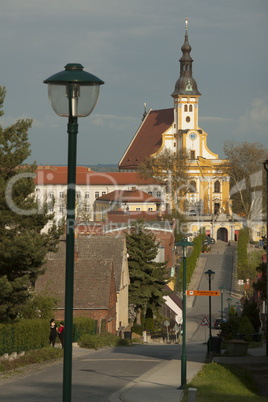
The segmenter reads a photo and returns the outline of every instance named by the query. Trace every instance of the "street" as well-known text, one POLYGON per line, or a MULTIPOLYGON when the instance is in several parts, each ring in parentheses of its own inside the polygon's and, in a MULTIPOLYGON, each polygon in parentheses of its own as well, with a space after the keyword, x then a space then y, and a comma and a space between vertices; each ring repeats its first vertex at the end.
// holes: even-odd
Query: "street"
MULTIPOLYGON (((105 348, 97 351, 73 347, 73 360, 72 401, 113 402, 119 400, 112 396, 116 394, 120 396, 127 389, 131 390, 140 378, 146 378, 147 374, 158 370, 161 374, 170 361, 175 371, 175 382, 180 386, 180 369, 181 345, 142 344, 129 347, 105 348)), ((9 377, 0 376, 0 399, 4 402, 16 401, 27 402, 55 402, 62 401, 62 391, 63 363, 59 361, 27 368, 22 374, 9 377)), ((201 368, 206 351, 204 344, 208 340, 209 328, 201 325, 203 318, 209 319, 209 309, 208 296, 197 296, 193 302, 193 306, 187 309, 186 339, 187 371, 191 377, 191 364, 199 363, 201 368)), ((213 246, 210 254, 201 255, 199 259, 204 259, 201 272, 199 272, 200 279, 199 290, 208 290, 208 281, 205 277, 204 272, 209 269, 215 270, 215 276, 212 281, 211 290, 218 290, 218 286, 224 286, 224 316, 226 316, 228 304, 226 300, 231 295, 233 254, 235 246, 228 247, 226 243, 220 242, 213 246)), ((213 296, 211 306, 213 320, 221 316, 221 296, 213 296)), ((169 385, 170 373, 169 370, 163 377, 162 384, 169 385)), ((216 335, 220 331, 212 329, 212 335, 216 335)), ((154 387, 154 383, 149 383, 148 387, 154 387)))

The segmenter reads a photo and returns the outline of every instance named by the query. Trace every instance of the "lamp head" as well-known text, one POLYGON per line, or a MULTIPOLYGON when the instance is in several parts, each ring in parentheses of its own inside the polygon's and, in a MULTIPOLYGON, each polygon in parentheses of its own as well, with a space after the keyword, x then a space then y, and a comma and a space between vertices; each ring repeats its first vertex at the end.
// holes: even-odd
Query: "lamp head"
POLYGON ((205 275, 207 279, 213 280, 214 278, 215 272, 211 270, 209 270, 205 272, 205 275))
POLYGON ((65 66, 65 70, 53 75, 44 81, 44 83, 48 84, 48 92, 49 100, 53 109, 59 116, 68 117, 72 116, 75 117, 84 117, 89 115, 93 110, 97 102, 99 94, 99 88, 104 82, 90 73, 83 71, 83 65, 76 63, 70 63, 65 66))
POLYGON ((194 244, 186 240, 188 239, 185 238, 175 244, 176 252, 180 257, 188 257, 192 254, 193 250, 194 244))

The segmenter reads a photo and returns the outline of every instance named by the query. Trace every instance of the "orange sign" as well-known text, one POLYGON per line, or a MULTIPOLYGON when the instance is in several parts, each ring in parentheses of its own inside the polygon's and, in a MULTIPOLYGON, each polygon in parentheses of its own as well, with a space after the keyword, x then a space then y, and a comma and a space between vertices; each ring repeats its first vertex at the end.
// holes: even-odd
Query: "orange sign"
POLYGON ((210 291, 194 290, 187 290, 186 293, 187 296, 219 296, 220 292, 218 291, 210 291))

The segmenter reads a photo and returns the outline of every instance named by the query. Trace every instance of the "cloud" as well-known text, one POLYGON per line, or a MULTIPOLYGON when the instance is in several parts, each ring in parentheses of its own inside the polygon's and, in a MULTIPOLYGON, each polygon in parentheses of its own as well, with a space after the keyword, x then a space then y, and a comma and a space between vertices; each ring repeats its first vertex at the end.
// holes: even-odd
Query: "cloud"
POLYGON ((131 128, 133 132, 133 127, 137 127, 137 120, 139 119, 129 116, 105 115, 96 114, 91 116, 92 123, 96 126, 101 127, 105 127, 108 129, 112 129, 125 130, 131 128))
POLYGON ((267 136, 268 114, 268 103, 267 99, 255 98, 252 102, 251 108, 248 110, 246 110, 244 115, 238 118, 238 124, 234 131, 234 133, 239 135, 252 132, 252 134, 257 131, 260 133, 263 133, 263 135, 267 136))
POLYGON ((200 121, 207 122, 218 122, 216 123, 221 122, 230 122, 234 119, 230 118, 221 117, 213 116, 200 116, 199 119, 200 121))

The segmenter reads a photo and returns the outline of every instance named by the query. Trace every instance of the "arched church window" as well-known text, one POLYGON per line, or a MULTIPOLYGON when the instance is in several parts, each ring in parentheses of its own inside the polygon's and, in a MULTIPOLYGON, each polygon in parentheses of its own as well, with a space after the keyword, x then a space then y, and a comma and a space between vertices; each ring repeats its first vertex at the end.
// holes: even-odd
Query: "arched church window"
POLYGON ((196 193, 196 182, 195 181, 191 181, 190 184, 190 188, 189 189, 190 193, 196 193))
POLYGON ((189 105, 189 112, 192 112, 192 105, 189 105))
POLYGON ((215 180, 214 187, 214 192, 216 193, 220 193, 220 182, 218 179, 216 182, 215 180))
POLYGON ((184 105, 184 111, 187 112, 188 110, 188 106, 186 105, 184 105))

